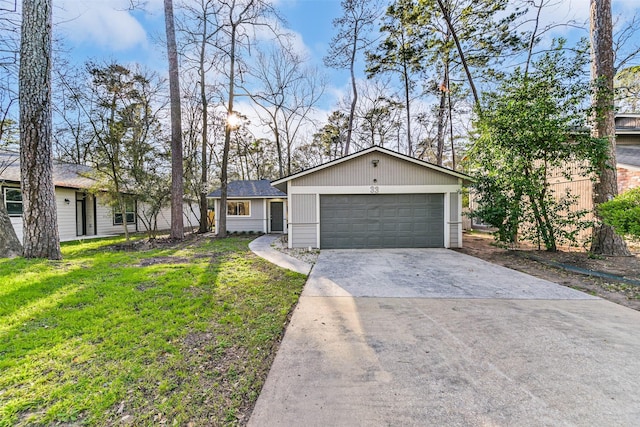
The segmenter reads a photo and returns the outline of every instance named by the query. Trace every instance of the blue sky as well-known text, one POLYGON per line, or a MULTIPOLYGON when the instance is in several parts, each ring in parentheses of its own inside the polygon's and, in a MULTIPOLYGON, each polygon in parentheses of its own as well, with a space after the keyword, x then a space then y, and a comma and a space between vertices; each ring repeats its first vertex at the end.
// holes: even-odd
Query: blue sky
MULTIPOLYGON (((162 42, 164 30, 163 0, 147 0, 145 11, 128 11, 129 0, 55 0, 54 4, 55 10, 56 32, 77 61, 82 62, 87 59, 115 59, 125 62, 138 62, 162 72, 166 71, 166 59, 162 42)), ((286 20, 286 27, 298 35, 298 44, 303 46, 315 64, 323 68, 322 59, 335 32, 331 20, 341 15, 340 0, 276 0, 275 4, 286 20)), ((578 22, 587 23, 589 11, 589 0, 552 0, 556 5, 543 14, 543 22, 574 19, 578 22)), ((323 108, 332 109, 340 94, 348 91, 348 73, 332 70, 325 70, 329 78, 329 86, 323 108)), ((640 8, 640 0, 613 0, 614 13, 626 20, 640 8)), ((589 35, 586 31, 557 28, 552 35, 572 38, 589 35)), ((180 0, 173 0, 177 7, 180 0)))

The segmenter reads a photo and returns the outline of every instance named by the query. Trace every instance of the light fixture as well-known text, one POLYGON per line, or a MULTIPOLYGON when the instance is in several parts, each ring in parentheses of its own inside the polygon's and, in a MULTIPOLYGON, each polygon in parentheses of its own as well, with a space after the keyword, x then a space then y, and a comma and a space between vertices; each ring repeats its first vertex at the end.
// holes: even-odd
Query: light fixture
POLYGON ((70 199, 66 198, 64 200, 65 204, 69 205, 70 203, 70 199))
POLYGON ((371 161, 371 162, 373 166, 373 167, 377 167, 379 162, 379 160, 378 159, 374 159, 372 160, 371 161))

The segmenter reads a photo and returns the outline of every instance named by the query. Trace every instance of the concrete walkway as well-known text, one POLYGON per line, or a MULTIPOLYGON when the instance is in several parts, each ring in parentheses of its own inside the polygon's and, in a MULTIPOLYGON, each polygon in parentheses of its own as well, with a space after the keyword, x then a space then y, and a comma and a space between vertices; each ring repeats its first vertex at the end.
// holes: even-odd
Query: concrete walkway
POLYGON ((302 274, 309 275, 312 265, 299 260, 274 249, 271 245, 276 240, 282 236, 280 235, 263 235, 250 242, 249 247, 252 252, 276 265, 302 274))
POLYGON ((253 426, 538 426, 543 425, 640 426, 640 313, 585 294, 451 251, 414 249, 410 250, 322 251, 309 278, 248 425, 253 426))

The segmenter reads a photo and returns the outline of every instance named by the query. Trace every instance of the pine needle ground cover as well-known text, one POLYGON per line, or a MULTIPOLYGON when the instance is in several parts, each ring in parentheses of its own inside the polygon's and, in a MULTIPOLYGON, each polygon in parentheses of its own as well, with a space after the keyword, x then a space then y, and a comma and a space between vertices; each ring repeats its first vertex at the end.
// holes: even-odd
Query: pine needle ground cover
POLYGON ((303 275, 281 269, 253 255, 248 249, 249 238, 232 238, 219 240, 200 238, 177 244, 150 245, 140 241, 131 247, 116 238, 63 244, 63 261, 0 259, 0 426, 33 425, 243 425, 263 384, 290 312, 297 300, 305 280, 303 275))

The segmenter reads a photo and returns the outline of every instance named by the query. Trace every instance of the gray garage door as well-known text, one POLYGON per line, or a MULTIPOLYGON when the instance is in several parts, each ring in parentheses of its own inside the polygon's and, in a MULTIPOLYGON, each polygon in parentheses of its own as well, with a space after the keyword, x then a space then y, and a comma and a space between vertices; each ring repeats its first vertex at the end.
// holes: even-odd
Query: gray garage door
POLYGON ((384 195, 376 195, 320 195, 320 248, 325 249, 350 248, 385 248, 444 247, 444 194, 412 194, 384 195))

